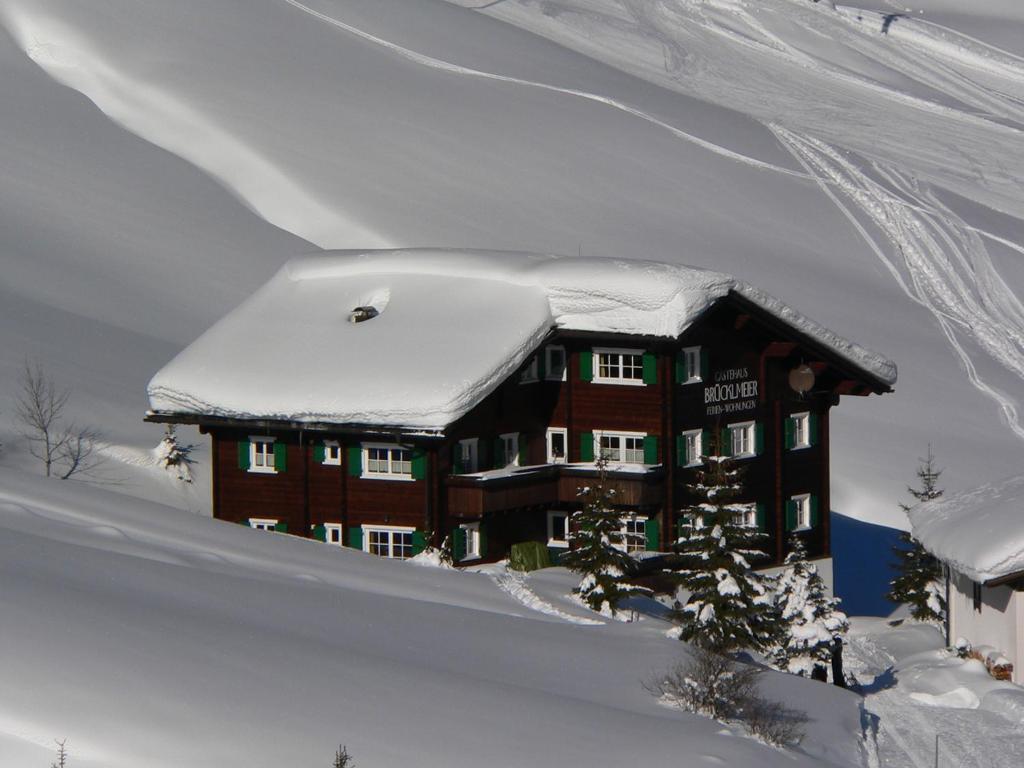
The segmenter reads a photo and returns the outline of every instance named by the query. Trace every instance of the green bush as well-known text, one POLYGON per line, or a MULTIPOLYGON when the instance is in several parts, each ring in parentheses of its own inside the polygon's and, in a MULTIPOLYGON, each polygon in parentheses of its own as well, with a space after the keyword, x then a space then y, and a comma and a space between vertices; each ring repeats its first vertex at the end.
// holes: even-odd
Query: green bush
POLYGON ((550 567, 550 561, 547 547, 539 541, 527 541, 512 545, 509 558, 509 569, 527 572, 550 567))

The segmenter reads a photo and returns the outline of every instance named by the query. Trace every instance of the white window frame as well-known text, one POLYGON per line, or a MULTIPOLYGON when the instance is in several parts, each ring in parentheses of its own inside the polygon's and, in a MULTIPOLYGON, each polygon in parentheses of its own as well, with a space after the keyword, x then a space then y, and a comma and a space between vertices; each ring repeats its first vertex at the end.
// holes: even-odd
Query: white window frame
POLYGON ((539 359, 537 355, 534 355, 526 367, 521 371, 519 382, 520 384, 535 383, 539 380, 538 372, 539 359))
POLYGON ((812 529, 811 510, 811 494, 805 493, 791 496, 791 501, 795 502, 795 524, 794 531, 804 531, 812 529))
POLYGON ((551 381, 567 381, 568 357, 564 346, 558 345, 550 345, 545 348, 545 379, 551 381), (560 350, 562 357, 562 369, 560 374, 554 374, 551 356, 553 350, 560 350))
POLYGON ((342 525, 338 523, 324 523, 325 535, 325 541, 326 543, 338 546, 343 546, 344 544, 342 525), (336 534, 337 539, 336 541, 332 541, 332 534, 336 534))
POLYGON ((502 441, 502 445, 506 460, 503 467, 515 466, 519 466, 519 432, 505 433, 499 435, 499 439, 502 441), (509 460, 509 453, 508 444, 510 440, 512 445, 511 458, 509 460))
POLYGON ((682 432, 685 464, 684 462, 684 467, 693 467, 702 465, 702 458, 705 448, 703 445, 703 429, 699 428, 695 429, 685 430, 682 432), (695 450, 693 459, 689 459, 688 440, 689 437, 694 437, 694 444, 695 450))
POLYGON ((689 384, 703 381, 701 369, 701 346, 691 346, 682 349, 683 360, 687 377, 681 384, 689 384), (694 364, 691 366, 691 359, 694 364))
POLYGON ((278 519, 262 518, 250 518, 249 523, 250 527, 256 530, 268 531, 272 532, 276 531, 276 527, 279 521, 278 519))
POLYGON ((250 435, 248 439, 249 443, 249 466, 248 471, 254 473, 276 474, 277 470, 275 466, 274 451, 274 446, 276 438, 263 435, 250 435), (262 452, 257 451, 257 444, 264 445, 269 449, 262 452), (263 460, 262 464, 257 464, 257 457, 262 454, 263 460), (265 462, 268 456, 271 463, 265 462))
POLYGON ((371 551, 371 532, 382 533, 388 533, 388 545, 387 543, 388 554, 384 555, 376 555, 388 559, 406 560, 412 557, 411 549, 413 545, 411 535, 417 530, 413 527, 401 526, 394 526, 370 524, 363 524, 361 527, 362 533, 363 551, 370 554, 376 554, 371 551), (409 558, 394 556, 395 549, 394 538, 394 534, 410 534, 410 553, 409 558))
POLYGON ((553 427, 546 430, 546 441, 547 463, 551 464, 562 463, 567 463, 568 459, 568 432, 567 428, 553 427), (552 436, 557 434, 563 437, 564 454, 560 458, 554 456, 552 436))
POLYGON ((549 510, 546 517, 547 521, 547 546, 555 548, 569 548, 571 512, 559 510, 549 510), (565 517, 565 539, 556 539, 554 536, 554 527, 553 522, 555 517, 565 517))
POLYGON ((592 352, 593 357, 592 370, 594 383, 630 386, 644 386, 642 362, 645 350, 628 348, 594 348, 592 352), (622 359, 623 355, 638 356, 641 361, 641 376, 637 379, 622 377, 623 368, 622 359), (601 376, 600 371, 601 367, 600 362, 601 355, 619 355, 619 377, 601 376))
POLYGON ((637 515, 628 515, 620 518, 620 527, 619 531, 620 537, 619 542, 613 546, 624 552, 629 553, 641 552, 646 551, 646 524, 649 518, 645 516, 637 515), (639 522, 641 530, 639 542, 632 539, 638 534, 630 534, 628 527, 631 522, 634 526, 639 522))
POLYGON ((413 481, 412 472, 412 449, 393 443, 362 443, 361 448, 362 454, 361 479, 375 479, 409 481, 413 481), (410 469, 408 473, 395 473, 392 469, 394 461, 390 452, 388 456, 388 472, 370 472, 369 467, 369 452, 372 449, 376 450, 401 451, 409 452, 409 461, 410 469))
POLYGON ((751 503, 746 505, 746 509, 736 514, 736 524, 742 526, 753 528, 757 528, 757 503, 751 503))
POLYGON ((480 550, 480 522, 465 523, 458 526, 464 531, 465 541, 465 553, 460 561, 464 561, 478 559, 482 556, 480 550))
POLYGON ((339 440, 324 440, 324 457, 322 465, 341 466, 341 446, 339 440), (332 451, 337 455, 331 456, 332 451))
POLYGON ((727 425, 730 437, 730 455, 734 458, 750 458, 756 456, 756 421, 746 421, 727 425), (737 452, 736 448, 736 435, 741 432, 745 434, 749 450, 737 452))
POLYGON ((620 458, 616 460, 609 459, 609 463, 615 465, 644 465, 643 456, 643 440, 647 437, 647 433, 612 430, 596 430, 593 432, 594 440, 594 451, 595 463, 602 455, 601 438, 618 438, 620 442, 619 449, 620 458), (627 461, 622 458, 626 450, 624 443, 626 438, 639 438, 641 441, 641 460, 638 462, 627 461))
POLYGON ((462 463, 462 473, 467 474, 474 473, 479 471, 479 438, 473 438, 458 440, 458 447, 462 463), (470 453, 472 458, 471 466, 466 461, 466 447, 471 447, 470 453))
POLYGON ((810 412, 792 413, 789 418, 793 421, 793 443, 792 450, 798 450, 810 447, 810 412))

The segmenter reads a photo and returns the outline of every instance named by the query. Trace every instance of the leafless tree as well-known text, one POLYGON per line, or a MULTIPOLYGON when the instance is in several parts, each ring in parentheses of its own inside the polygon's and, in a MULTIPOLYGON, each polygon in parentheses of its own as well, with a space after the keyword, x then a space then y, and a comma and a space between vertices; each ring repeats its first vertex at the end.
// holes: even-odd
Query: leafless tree
POLYGON ((22 433, 29 440, 29 452, 44 463, 46 476, 51 476, 53 465, 64 446, 65 436, 60 432, 59 423, 70 395, 68 390, 58 390, 52 380, 47 377, 40 364, 31 365, 26 362, 20 383, 20 392, 17 397, 15 414, 20 424, 22 433))
POLYGON ((64 740, 54 740, 58 747, 57 756, 57 761, 51 764, 51 768, 67 768, 67 760, 68 754, 65 746, 66 744, 66 739, 64 740))
POLYGON ((101 442, 100 432, 91 427, 81 427, 63 422, 64 411, 70 396, 70 391, 58 388, 39 363, 31 364, 26 362, 20 383, 20 391, 16 399, 15 415, 22 433, 28 441, 30 454, 43 462, 46 476, 51 476, 56 472, 62 480, 77 475, 89 475, 102 463, 103 459, 98 450, 101 442))

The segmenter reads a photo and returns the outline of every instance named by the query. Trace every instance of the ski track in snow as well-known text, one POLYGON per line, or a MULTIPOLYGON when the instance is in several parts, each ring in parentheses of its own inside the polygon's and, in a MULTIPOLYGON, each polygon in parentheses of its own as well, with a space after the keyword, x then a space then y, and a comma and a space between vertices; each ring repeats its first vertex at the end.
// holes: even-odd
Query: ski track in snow
POLYGON ((797 178, 805 178, 801 173, 739 153, 688 133, 645 112, 616 99, 591 92, 557 86, 545 83, 468 68, 411 50, 373 35, 307 6, 295 0, 284 0, 288 5, 371 43, 377 45, 418 64, 440 71, 510 84, 524 86, 567 95, 609 106, 644 120, 671 133, 677 137, 721 156, 759 169, 772 171, 797 178))
POLYGON ((559 618, 574 624, 589 626, 602 625, 606 622, 575 616, 560 610, 540 597, 529 588, 526 575, 510 570, 500 573, 489 574, 498 587, 526 607, 544 614, 559 618))
POLYGON ((980 236, 934 196, 930 189, 894 169, 875 162, 872 167, 886 185, 876 182, 824 142, 772 125, 773 132, 811 174, 821 180, 821 187, 852 223, 910 299, 929 309, 961 362, 973 386, 996 403, 1006 423, 1019 438, 1024 439, 1015 399, 984 382, 958 334, 965 335, 995 360, 1024 381, 1024 307, 997 272, 980 236), (888 256, 830 187, 841 192, 890 239, 900 253, 900 261, 888 256))

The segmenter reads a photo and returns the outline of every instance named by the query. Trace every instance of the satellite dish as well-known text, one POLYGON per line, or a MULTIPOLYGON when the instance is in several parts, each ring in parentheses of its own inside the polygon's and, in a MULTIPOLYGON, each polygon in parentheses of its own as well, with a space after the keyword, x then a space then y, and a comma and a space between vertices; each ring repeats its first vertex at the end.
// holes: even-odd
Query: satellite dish
POLYGON ((790 371, 788 379, 790 387, 801 396, 810 391, 814 384, 815 380, 815 375, 812 369, 805 363, 804 363, 790 371))

